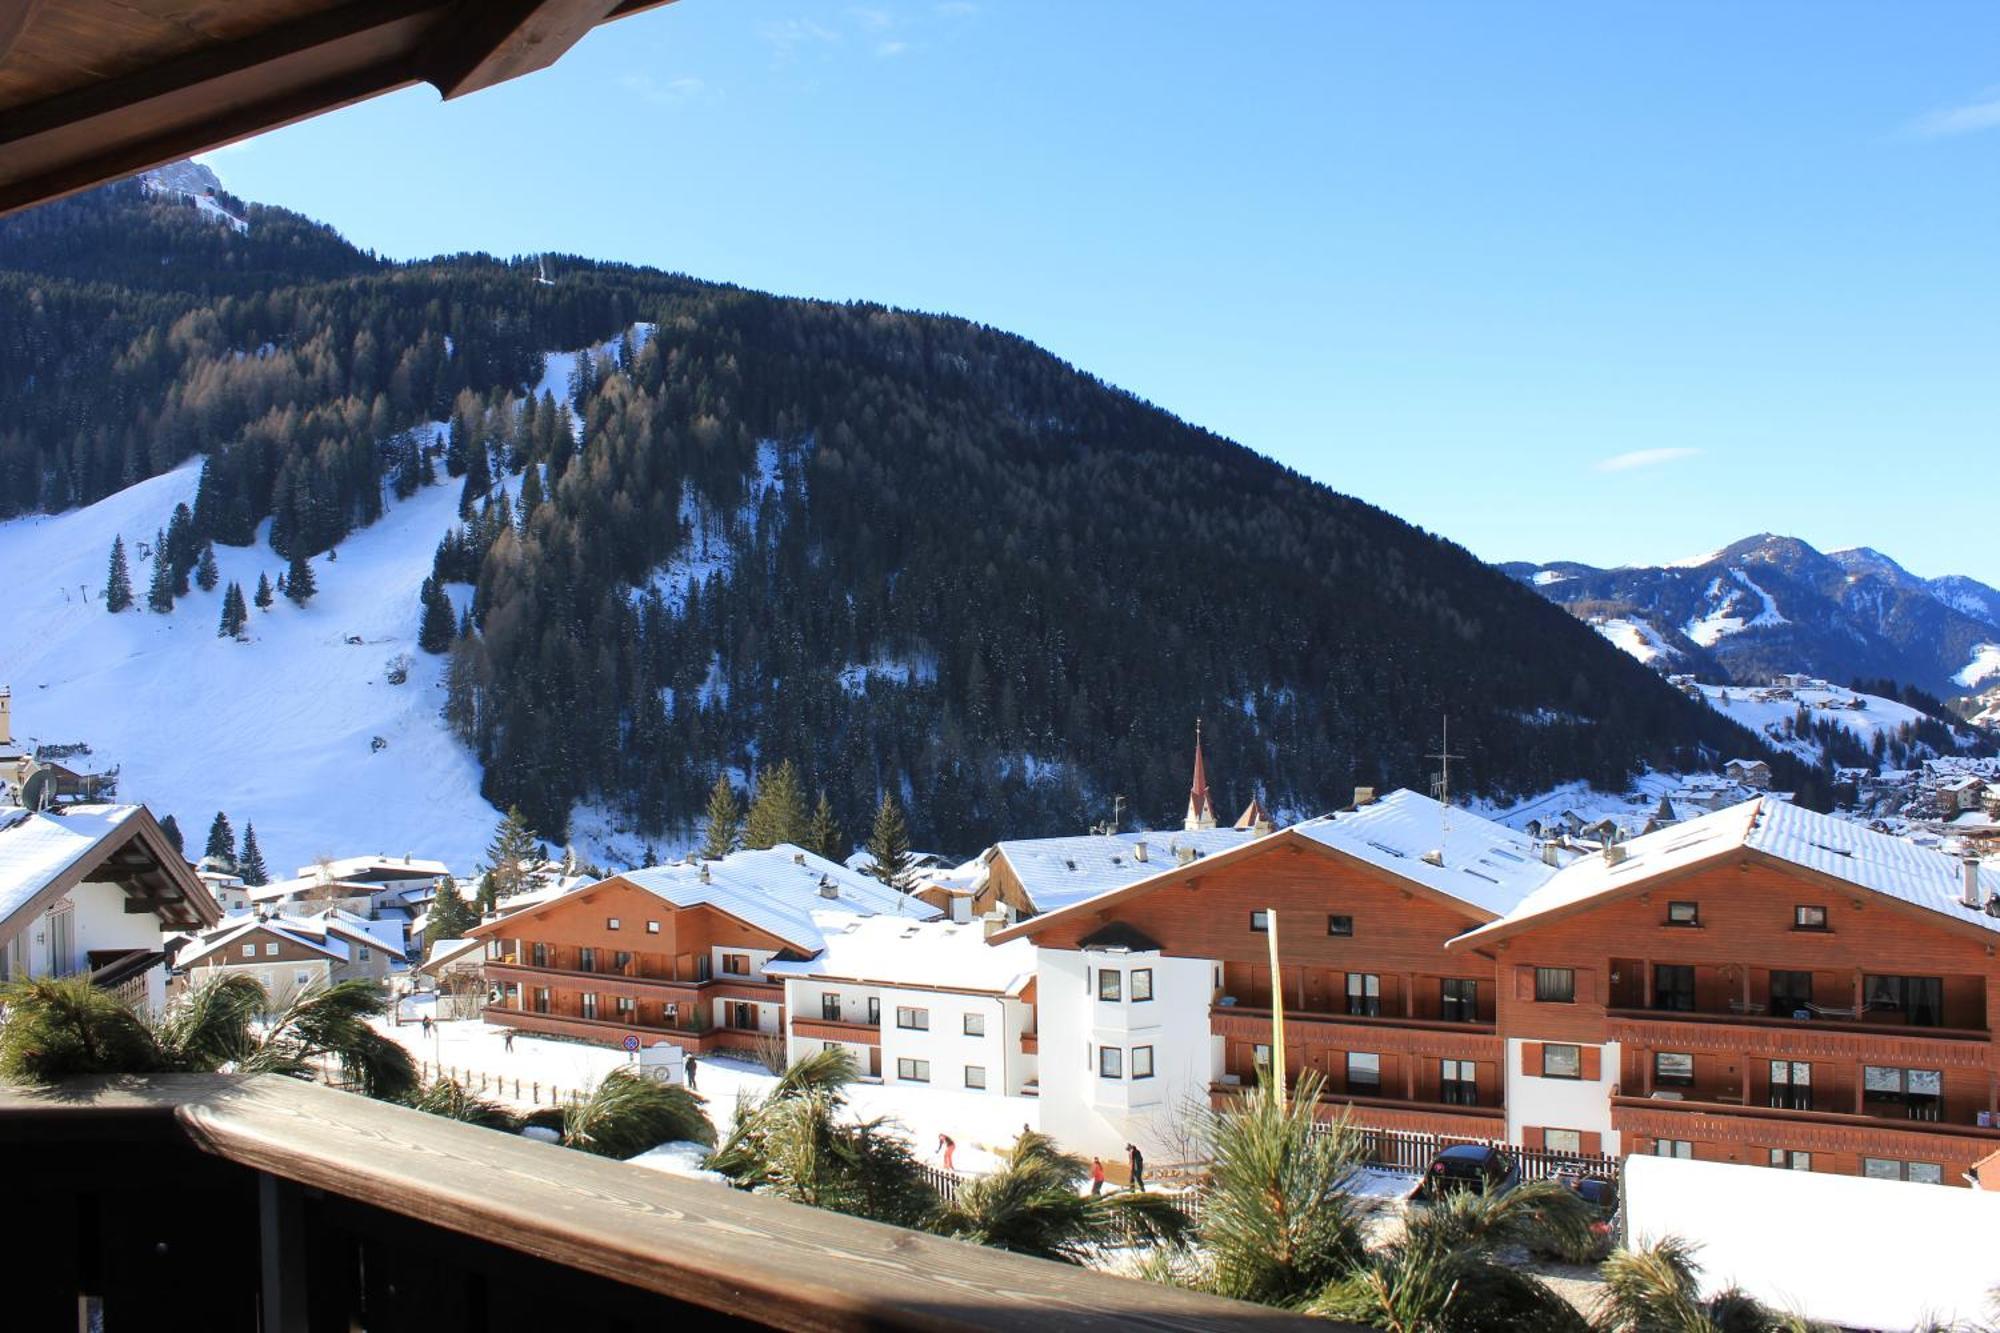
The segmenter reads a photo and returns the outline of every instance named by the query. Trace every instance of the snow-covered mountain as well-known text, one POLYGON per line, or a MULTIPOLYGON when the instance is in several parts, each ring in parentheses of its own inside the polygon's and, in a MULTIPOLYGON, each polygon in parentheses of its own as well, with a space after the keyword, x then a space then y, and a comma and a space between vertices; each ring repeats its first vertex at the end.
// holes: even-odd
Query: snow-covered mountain
POLYGON ((1571 562, 1505 564, 1502 569, 1596 626, 1610 641, 1659 668, 1752 682, 1782 671, 1804 671, 1835 681, 1890 678, 1949 698, 2000 679, 2000 591, 1959 575, 1925 580, 1879 551, 1864 547, 1824 553, 1795 538, 1761 534, 1691 560, 1653 567, 1603 569, 1571 562))

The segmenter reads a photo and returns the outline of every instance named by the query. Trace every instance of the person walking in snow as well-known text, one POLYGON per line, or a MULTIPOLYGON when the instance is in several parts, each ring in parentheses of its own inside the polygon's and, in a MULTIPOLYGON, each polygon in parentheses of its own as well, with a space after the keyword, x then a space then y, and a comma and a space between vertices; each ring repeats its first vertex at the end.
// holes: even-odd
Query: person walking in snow
POLYGON ((940 1133, 938 1140, 938 1148, 941 1154, 942 1164, 943 1169, 948 1172, 955 1171, 954 1160, 955 1142, 948 1134, 940 1133))
POLYGON ((690 1091, 694 1091, 696 1087, 696 1068, 697 1062, 694 1057, 690 1056, 685 1059, 683 1069, 686 1086, 690 1091))
POLYGON ((428 1036, 432 1034, 433 1024, 432 1016, 424 1015, 421 1019, 421 1030, 424 1036, 428 1036))
POLYGON ((503 1048, 505 1052, 511 1054, 514 1048, 515 1032, 511 1029, 507 1029, 503 1035, 503 1048))
POLYGON ((1090 1193, 1093 1198, 1101 1195, 1105 1180, 1105 1171, 1101 1158, 1093 1156, 1090 1173, 1091 1185, 1090 1193))
POLYGON ((1130 1189, 1135 1192, 1144 1191, 1144 1157, 1136 1144, 1128 1143, 1126 1146, 1130 1179, 1130 1189))

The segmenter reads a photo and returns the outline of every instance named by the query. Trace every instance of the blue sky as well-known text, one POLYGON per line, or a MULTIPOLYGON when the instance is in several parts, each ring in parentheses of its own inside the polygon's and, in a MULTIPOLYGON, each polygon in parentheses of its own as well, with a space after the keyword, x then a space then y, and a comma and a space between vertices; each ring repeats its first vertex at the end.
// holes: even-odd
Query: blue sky
POLYGON ((2000 584, 1991 474, 2000 345, 2000 5, 1791 3, 1392 4, 1035 0, 839 4, 682 0, 598 31, 553 69, 448 105, 420 87, 275 133, 208 158, 235 192, 316 215, 384 254, 560 251, 645 263, 784 293, 870 300, 967 316, 1021 333, 1091 372, 1491 558, 1668 561, 1769 529, 1830 548, 1874 544, 1925 576, 1961 571, 2000 584))

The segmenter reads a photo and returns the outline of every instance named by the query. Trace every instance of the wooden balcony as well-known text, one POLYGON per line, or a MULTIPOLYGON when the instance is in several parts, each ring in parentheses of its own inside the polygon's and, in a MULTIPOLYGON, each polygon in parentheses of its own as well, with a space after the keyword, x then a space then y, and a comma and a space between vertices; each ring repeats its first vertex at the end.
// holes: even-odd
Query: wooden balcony
POLYGON ((0 1089, 0 1150, 9 1164, 10 1206, 37 1225, 13 1228, 7 1246, 12 1272, 36 1275, 9 1291, 9 1325, 26 1329, 76 1328, 81 1321, 128 1333, 200 1328, 218 1333, 366 1328, 378 1333, 473 1329, 504 1333, 654 1327, 844 1330, 1333 1330, 1346 1327, 943 1239, 650 1171, 281 1077, 199 1076, 80 1081, 47 1091, 0 1089))
POLYGON ((756 1031, 713 1026, 697 1031, 662 1025, 623 1023, 616 1020, 522 1010, 496 1005, 482 1009, 482 1016, 487 1022, 543 1034, 618 1045, 628 1035, 637 1035, 642 1042, 667 1041, 697 1055, 724 1049, 755 1052, 762 1034, 756 1031))
POLYGON ((586 971, 489 960, 484 967, 489 980, 573 991, 591 991, 607 995, 627 995, 638 998, 691 1003, 712 998, 739 999, 770 1003, 783 1000, 783 984, 746 977, 719 976, 703 981, 678 981, 608 970, 586 971))
POLYGON ((792 1021, 793 1036, 801 1038, 873 1046, 880 1046, 881 1037, 879 1025, 862 1022, 816 1018, 795 1017, 792 1021))
POLYGON ((1729 1102, 1628 1096, 1615 1087, 1611 1098, 1613 1127, 1623 1135, 1717 1143, 1786 1147, 1800 1150, 1926 1160, 1946 1155, 1959 1162, 1958 1170, 2000 1148, 2000 1128, 1983 1128, 1973 1124, 1912 1120, 1818 1110, 1794 1110, 1729 1102))
POLYGON ((1906 1062, 1931 1067, 1986 1068, 1993 1062, 1994 1047, 1988 1033, 1973 1030, 1872 1024, 1814 1019, 1805 1021, 1754 1014, 1727 1014, 1641 1009, 1607 1009, 1608 1040, 1657 1049, 1738 1054, 1758 1058, 1868 1060, 1880 1063, 1906 1062))
MULTIPOLYGON (((1389 1016, 1366 1017, 1285 1010, 1286 1033, 1300 1041, 1352 1050, 1432 1056, 1441 1058, 1501 1060, 1504 1050, 1493 1023, 1449 1022, 1389 1016)), ((1216 1035, 1254 1041, 1268 1041, 1272 1025, 1272 1012, 1268 1009, 1216 1005, 1211 1008, 1211 1032, 1216 1035)))
MULTIPOLYGON (((1354 1096, 1329 1092, 1321 1096, 1322 1119, 1345 1115, 1353 1124, 1365 1128, 1431 1134, 1480 1140, 1505 1139, 1507 1114, 1502 1106, 1480 1107, 1381 1097, 1354 1096)), ((1232 1097, 1245 1091, 1242 1084, 1217 1083, 1210 1086, 1210 1103, 1218 1108, 1226 1106, 1232 1097)))

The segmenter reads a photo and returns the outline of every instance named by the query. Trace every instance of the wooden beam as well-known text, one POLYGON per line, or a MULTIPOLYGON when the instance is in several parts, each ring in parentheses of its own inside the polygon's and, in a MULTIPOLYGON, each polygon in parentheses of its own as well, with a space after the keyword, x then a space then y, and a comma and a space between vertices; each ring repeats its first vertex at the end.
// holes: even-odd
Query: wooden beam
POLYGON ((32 21, 36 12, 41 6, 43 0, 15 0, 12 4, 0 8, 0 62, 4 62, 11 53, 16 42, 32 21))
POLYGON ((618 0, 462 0, 452 21, 438 31, 426 55, 424 77, 448 100, 550 66, 619 7, 618 0))

